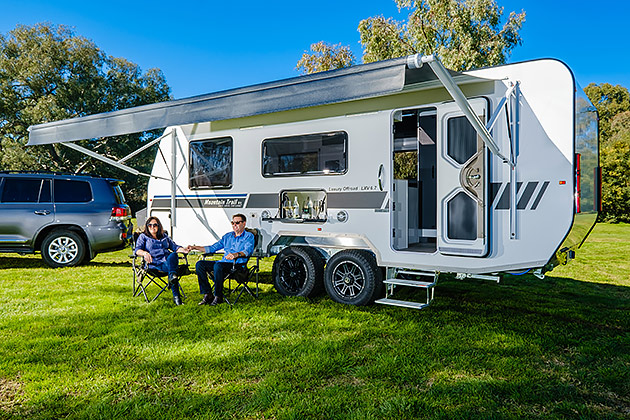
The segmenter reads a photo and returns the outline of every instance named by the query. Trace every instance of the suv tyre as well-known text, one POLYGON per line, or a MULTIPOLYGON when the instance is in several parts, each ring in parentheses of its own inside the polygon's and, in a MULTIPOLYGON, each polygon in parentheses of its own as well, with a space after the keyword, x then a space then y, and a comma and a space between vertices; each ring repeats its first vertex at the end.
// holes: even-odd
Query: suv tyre
POLYGON ((83 261, 86 251, 86 247, 84 242, 80 235, 74 232, 66 230, 54 230, 43 241, 41 250, 43 258, 48 265, 55 268, 62 267, 68 267, 77 265, 83 261))

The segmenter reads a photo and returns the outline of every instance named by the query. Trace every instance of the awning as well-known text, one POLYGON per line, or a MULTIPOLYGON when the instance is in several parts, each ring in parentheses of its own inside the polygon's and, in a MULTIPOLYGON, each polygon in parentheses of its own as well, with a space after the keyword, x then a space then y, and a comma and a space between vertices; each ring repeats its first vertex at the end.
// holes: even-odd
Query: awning
MULTIPOLYGON (((407 86, 438 81, 435 74, 427 65, 417 69, 408 69, 406 57, 356 66, 343 69, 303 76, 183 99, 152 104, 111 112, 29 126, 29 145, 38 145, 121 135, 180 125, 237 118, 380 96, 398 92, 407 86)), ((455 72, 450 72, 452 77, 474 79, 455 72)))

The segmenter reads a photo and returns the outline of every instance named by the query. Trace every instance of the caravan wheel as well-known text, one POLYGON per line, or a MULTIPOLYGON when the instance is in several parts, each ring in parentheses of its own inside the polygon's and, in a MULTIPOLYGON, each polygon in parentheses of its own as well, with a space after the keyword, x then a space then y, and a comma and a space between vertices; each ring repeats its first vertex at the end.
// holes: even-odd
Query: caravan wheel
POLYGON ((321 290, 324 264, 323 258, 314 250, 306 247, 287 247, 277 255, 273 265, 272 274, 276 290, 281 294, 285 296, 301 296, 308 297, 314 295, 321 290))
POLYGON ((368 252, 360 250, 349 250, 339 252, 332 257, 328 262, 326 266, 324 283, 328 294, 333 301, 340 303, 354 305, 366 305, 372 302, 375 296, 379 292, 382 282, 381 273, 373 256, 368 252))

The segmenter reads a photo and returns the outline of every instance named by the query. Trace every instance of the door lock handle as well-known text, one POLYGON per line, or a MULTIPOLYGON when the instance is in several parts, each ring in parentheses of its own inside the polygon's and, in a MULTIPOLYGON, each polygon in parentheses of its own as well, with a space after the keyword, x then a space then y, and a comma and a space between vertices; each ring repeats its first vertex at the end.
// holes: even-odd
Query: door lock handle
POLYGON ((39 215, 47 215, 51 213, 49 210, 37 210, 33 212, 36 214, 39 215))

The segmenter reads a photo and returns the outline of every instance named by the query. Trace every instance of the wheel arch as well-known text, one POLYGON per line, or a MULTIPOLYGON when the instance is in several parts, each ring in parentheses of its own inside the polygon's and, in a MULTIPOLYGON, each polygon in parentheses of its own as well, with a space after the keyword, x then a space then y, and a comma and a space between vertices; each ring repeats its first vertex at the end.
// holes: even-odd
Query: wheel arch
POLYGON ((92 250, 89 239, 85 231, 81 227, 77 225, 67 224, 62 224, 58 225, 50 225, 43 227, 37 235, 34 245, 34 250, 41 251, 41 247, 44 240, 50 233, 56 230, 68 230, 77 233, 81 238, 84 242, 87 251, 91 254, 92 250))
POLYGON ((381 255, 378 249, 369 239, 362 235, 349 234, 310 235, 279 232, 270 242, 267 248, 267 255, 277 255, 284 249, 290 246, 299 246, 311 248, 316 250, 324 256, 326 262, 334 255, 340 251, 349 250, 361 250, 370 253, 374 258, 378 266, 382 266, 382 260, 381 255))

